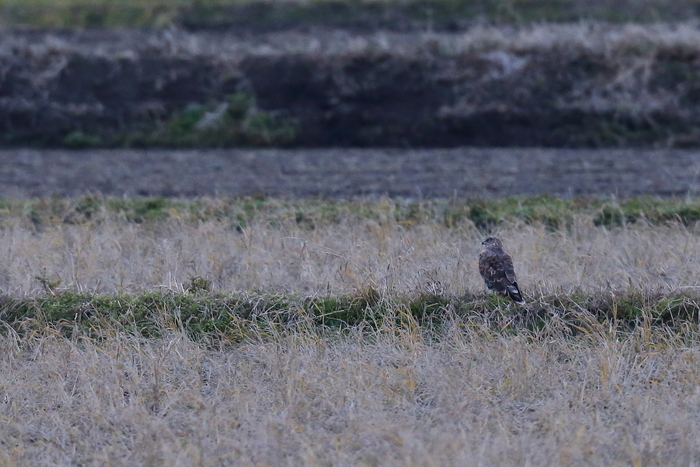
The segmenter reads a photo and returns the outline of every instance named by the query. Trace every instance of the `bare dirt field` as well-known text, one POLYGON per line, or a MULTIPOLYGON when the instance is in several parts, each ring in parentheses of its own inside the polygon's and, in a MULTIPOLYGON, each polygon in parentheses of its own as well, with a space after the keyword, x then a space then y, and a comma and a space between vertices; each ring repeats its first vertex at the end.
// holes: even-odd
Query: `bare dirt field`
POLYGON ((431 150, 377 149, 330 149, 162 150, 86 150, 82 151, 21 149, 0 151, 0 197, 74 196, 97 192, 112 196, 135 195, 188 197, 207 195, 264 195, 302 197, 311 196, 335 197, 390 195, 414 198, 429 197, 487 197, 533 194, 550 194, 563 196, 594 195, 629 197, 638 195, 681 196, 697 194, 699 188, 700 152, 689 150, 597 150, 456 148, 431 150))

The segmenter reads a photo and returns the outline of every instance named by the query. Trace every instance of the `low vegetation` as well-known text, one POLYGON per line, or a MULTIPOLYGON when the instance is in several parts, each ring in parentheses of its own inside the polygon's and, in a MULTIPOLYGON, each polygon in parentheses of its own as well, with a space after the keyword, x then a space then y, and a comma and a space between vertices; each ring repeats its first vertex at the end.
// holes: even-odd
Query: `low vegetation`
POLYGON ((0 5, 0 25, 12 26, 92 28, 113 27, 150 27, 161 28, 173 25, 200 28, 242 27, 275 28, 297 25, 329 24, 355 26, 382 26, 404 30, 408 27, 447 29, 458 28, 468 22, 489 20, 504 23, 595 20, 609 22, 640 22, 685 21, 698 15, 696 3, 691 0, 672 1, 666 0, 638 0, 634 1, 600 0, 590 2, 563 0, 536 0, 532 1, 494 0, 466 1, 462 0, 360 1, 335 0, 291 1, 215 0, 133 0, 117 2, 109 0, 1 0, 0 5))
POLYGON ((192 147, 283 146, 294 140, 296 130, 293 122, 257 108, 254 96, 241 92, 226 96, 223 102, 206 105, 191 104, 182 110, 174 113, 164 122, 156 123, 152 122, 142 123, 129 131, 103 136, 99 136, 74 129, 63 138, 62 146, 74 149, 101 147, 165 147, 188 148, 192 147))
POLYGON ((503 225, 520 223, 542 226, 549 230, 567 231, 578 220, 584 220, 596 226, 612 227, 632 225, 662 226, 678 223, 691 228, 700 218, 700 199, 692 197, 681 199, 645 197, 623 199, 589 196, 566 199, 548 195, 499 198, 408 200, 385 198, 379 200, 357 199, 353 200, 315 199, 283 200, 262 196, 235 198, 201 198, 192 200, 161 198, 116 198, 97 195, 88 195, 75 198, 43 198, 30 200, 0 199, 0 222, 30 224, 39 229, 60 224, 79 225, 91 225, 117 219, 121 222, 138 224, 169 220, 178 220, 186 223, 213 222, 235 226, 239 230, 251 223, 265 224, 272 228, 291 222, 307 230, 348 222, 384 220, 406 228, 423 225, 440 225, 447 229, 469 226, 487 231, 503 225))
MULTIPOLYGON (((184 293, 149 292, 137 295, 127 294, 113 296, 57 291, 55 287, 46 286, 47 296, 19 299, 3 296, 0 318, 21 337, 50 328, 69 337, 76 333, 100 337, 102 329, 116 329, 152 338, 174 331, 183 332, 192 340, 212 346, 231 346, 252 338, 261 338, 261 330, 284 332, 307 327, 322 331, 362 329, 369 334, 385 326, 405 326, 423 328, 427 336, 456 320, 463 326, 474 326, 494 332, 514 332, 546 329, 554 320, 561 331, 569 335, 608 334, 612 336, 628 333, 640 327, 648 330, 652 327, 668 331, 679 332, 697 324, 700 307, 700 295, 692 291, 678 291, 668 293, 633 290, 620 293, 530 296, 528 305, 516 306, 499 297, 469 294, 461 296, 450 296, 435 290, 402 297, 384 297, 374 289, 363 290, 351 295, 320 295, 301 297, 250 293, 226 294, 205 292, 211 286, 201 278, 192 278, 184 293)), ((439 332, 432 337, 439 339, 439 332)))
POLYGON ((174 200, 91 196, 74 199, 3 200, 0 209, 0 465, 437 465, 662 465, 685 463, 697 458, 698 400, 700 238, 697 234, 698 199, 563 199, 548 197, 483 200, 282 200, 262 198, 174 200), (513 257, 526 303, 521 305, 485 292, 475 264, 481 241, 487 233, 501 236, 513 257))

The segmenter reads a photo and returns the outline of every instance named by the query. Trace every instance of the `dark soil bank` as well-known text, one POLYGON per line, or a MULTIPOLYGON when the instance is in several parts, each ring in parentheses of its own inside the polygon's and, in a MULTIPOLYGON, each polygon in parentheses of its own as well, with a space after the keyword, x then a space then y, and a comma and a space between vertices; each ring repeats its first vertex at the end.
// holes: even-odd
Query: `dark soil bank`
POLYGON ((700 49, 670 41, 658 46, 645 36, 611 49, 567 41, 568 32, 558 29, 559 38, 519 47, 516 39, 505 45, 456 34, 377 34, 362 36, 331 30, 291 31, 267 35, 172 31, 4 32, 0 39, 0 144, 7 146, 101 147, 344 146, 447 147, 463 146, 640 147, 697 146, 700 142, 700 49))
POLYGON ((449 197, 491 197, 515 195, 549 194, 562 196, 593 195, 626 197, 642 195, 677 196, 700 194, 700 152, 674 149, 658 150, 631 150, 495 149, 457 148, 427 150, 369 149, 320 149, 156 150, 91 150, 81 151, 21 149, 0 151, 0 197, 75 196, 88 193, 101 193, 112 196, 133 195, 186 197, 209 195, 263 195, 300 197, 317 196, 336 198, 389 195, 413 198, 449 197))

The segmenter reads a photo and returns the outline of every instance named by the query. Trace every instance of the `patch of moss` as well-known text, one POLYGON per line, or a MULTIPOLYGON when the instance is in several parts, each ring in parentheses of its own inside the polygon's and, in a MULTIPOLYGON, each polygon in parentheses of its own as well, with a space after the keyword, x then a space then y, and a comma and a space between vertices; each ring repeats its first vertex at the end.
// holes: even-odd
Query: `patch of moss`
POLYGON ((194 294, 207 293, 211 291, 212 285, 211 281, 207 279, 200 276, 190 277, 188 284, 183 284, 183 286, 187 292, 194 294))
POLYGON ((183 206, 182 202, 170 200, 160 197, 156 198, 136 197, 134 198, 111 198, 102 201, 106 208, 113 212, 122 213, 127 220, 137 223, 162 220, 169 217, 174 213, 178 212, 177 208, 183 206))
POLYGON ((255 97, 249 93, 238 92, 225 97, 223 102, 213 102, 207 105, 191 104, 184 109, 173 113, 166 123, 156 128, 146 129, 116 137, 117 144, 124 146, 208 147, 257 146, 283 146, 295 141, 297 131, 291 120, 285 119, 257 108, 255 97))
POLYGON ((66 135, 63 141, 64 146, 74 149, 79 149, 97 147, 104 145, 102 138, 96 135, 89 134, 79 130, 75 130, 66 135))
POLYGON ((697 322, 700 315, 700 301, 697 297, 680 294, 667 296, 660 299, 651 305, 650 309, 653 317, 665 323, 671 323, 687 321, 697 322))
POLYGON ((410 314, 419 324, 438 324, 443 317, 442 313, 452 302, 451 297, 441 295, 424 293, 409 301, 408 308, 410 314))

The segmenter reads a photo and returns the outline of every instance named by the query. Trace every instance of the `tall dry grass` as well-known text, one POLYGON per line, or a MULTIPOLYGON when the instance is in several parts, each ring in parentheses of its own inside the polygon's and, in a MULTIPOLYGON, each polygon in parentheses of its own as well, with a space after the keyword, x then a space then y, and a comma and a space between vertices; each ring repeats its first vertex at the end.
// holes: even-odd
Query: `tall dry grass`
MULTIPOLYGON (((178 290, 194 276, 210 280, 217 291, 252 291, 301 294, 350 293, 370 287, 389 294, 420 291, 427 283, 440 283, 448 293, 459 294, 484 290, 476 263, 484 234, 467 221, 453 228, 436 221, 397 223, 389 206, 377 220, 354 215, 338 222, 325 222, 314 226, 294 220, 257 216, 242 230, 229 221, 190 221, 176 218, 153 223, 135 224, 114 213, 104 213, 98 224, 74 225, 59 223, 37 229, 23 219, 7 219, 0 233, 0 291, 17 296, 44 293, 37 276, 60 282, 63 288, 100 293, 138 292, 158 288, 178 290)), ((569 230, 551 231, 543 226, 513 223, 500 227, 496 234, 503 238, 507 251, 513 256, 520 283, 526 294, 613 290, 632 287, 668 290, 700 286, 700 239, 694 229, 678 224, 652 226, 637 224, 611 229, 595 226, 589 217, 579 216, 569 230)))
POLYGON ((415 328, 384 328, 369 337, 358 332, 332 338, 307 330, 275 335, 220 351, 205 350, 177 333, 157 342, 113 333, 100 343, 86 338, 69 341, 49 334, 21 341, 6 337, 0 338, 0 465, 229 466, 363 466, 693 465, 700 460, 700 365, 700 348, 696 341, 674 342, 674 337, 656 337, 650 346, 649 328, 620 341, 599 335, 572 340, 550 329, 546 338, 489 335, 487 331, 464 327, 455 319, 437 342, 426 341, 415 328))

